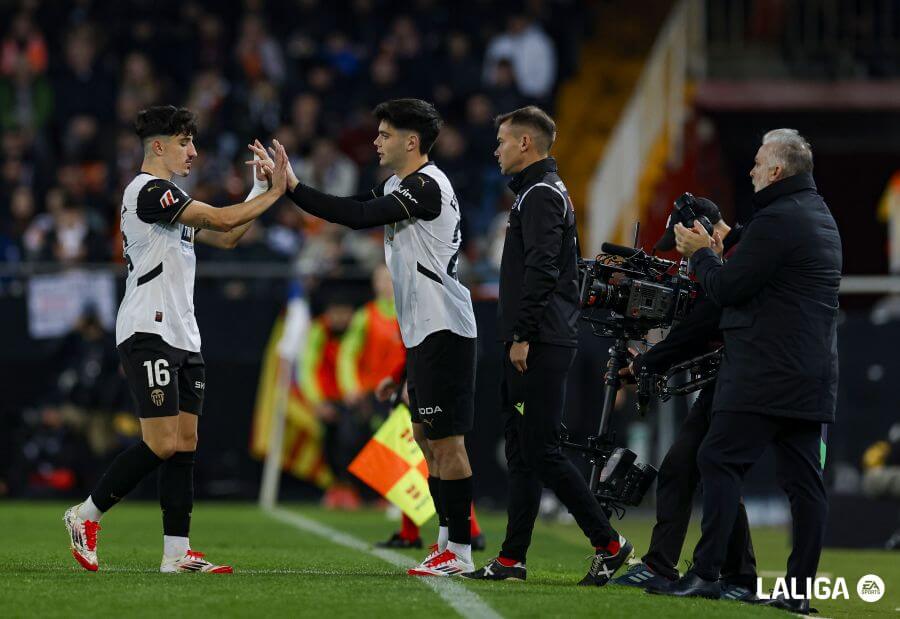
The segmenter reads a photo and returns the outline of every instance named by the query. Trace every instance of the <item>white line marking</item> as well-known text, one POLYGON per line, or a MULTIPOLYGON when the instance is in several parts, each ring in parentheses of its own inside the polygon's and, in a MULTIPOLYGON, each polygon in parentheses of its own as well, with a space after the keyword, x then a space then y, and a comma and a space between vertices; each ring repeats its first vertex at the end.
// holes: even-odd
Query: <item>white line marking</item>
MULTIPOLYGON (((374 548, 367 543, 353 536, 301 515, 281 509, 265 510, 263 511, 273 518, 302 530, 319 536, 331 542, 354 550, 372 555, 399 568, 408 568, 417 564, 413 560, 401 554, 388 549, 374 548)), ((476 593, 452 580, 448 577, 424 577, 417 579, 431 588, 451 607, 464 618, 502 619, 500 615, 483 601, 476 593)))

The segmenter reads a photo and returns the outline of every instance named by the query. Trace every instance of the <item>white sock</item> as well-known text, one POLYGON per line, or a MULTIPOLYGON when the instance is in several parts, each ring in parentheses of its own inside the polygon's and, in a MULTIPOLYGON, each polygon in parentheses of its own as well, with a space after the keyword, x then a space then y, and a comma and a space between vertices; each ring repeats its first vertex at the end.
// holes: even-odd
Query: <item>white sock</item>
POLYGON ((179 558, 184 556, 189 549, 189 538, 187 537, 172 536, 164 535, 164 556, 171 558, 179 558))
POLYGON ((77 511, 79 517, 84 520, 99 522, 103 514, 94 503, 90 495, 78 508, 77 511))
POLYGON ((438 538, 437 542, 438 546, 438 550, 442 552, 447 548, 449 537, 449 528, 446 526, 439 526, 438 538))
POLYGON ((472 563, 471 548, 471 544, 462 544, 448 541, 447 549, 454 553, 460 559, 468 563, 472 563))

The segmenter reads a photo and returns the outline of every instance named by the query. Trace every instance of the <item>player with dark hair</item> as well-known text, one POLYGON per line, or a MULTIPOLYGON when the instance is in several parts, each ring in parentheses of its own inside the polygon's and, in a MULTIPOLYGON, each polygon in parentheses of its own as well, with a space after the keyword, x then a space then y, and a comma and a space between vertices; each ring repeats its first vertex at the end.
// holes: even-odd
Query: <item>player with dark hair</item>
POLYGON ((450 576, 475 570, 471 555, 470 509, 472 497, 472 474, 463 437, 473 426, 476 326, 469 291, 457 280, 457 262, 461 243, 459 203, 448 177, 428 157, 443 122, 432 104, 418 99, 396 99, 379 104, 373 112, 379 124, 375 145, 381 164, 391 169, 395 174, 367 195, 345 198, 330 196, 299 183, 289 167, 289 195, 304 210, 323 219, 357 229, 385 225, 385 255, 394 285, 396 309, 407 356, 407 384, 415 438, 424 452, 429 470, 429 485, 440 521, 439 540, 423 563, 408 572, 412 575, 450 576))
POLYGON ((285 193, 287 161, 283 148, 276 147, 274 162, 256 166, 254 187, 245 203, 218 208, 193 200, 171 181, 174 176, 187 177, 197 153, 192 139, 197 132, 194 114, 183 108, 159 106, 140 111, 135 128, 144 145, 144 159, 140 172, 124 191, 121 218, 125 261, 128 269, 125 294, 117 315, 116 338, 119 354, 141 423, 142 440, 116 457, 85 501, 67 510, 64 517, 75 559, 88 571, 98 570, 97 539, 101 516, 130 492, 147 475, 158 468, 160 506, 163 514, 164 550, 160 571, 168 573, 193 572, 232 573, 231 566, 212 564, 190 548, 188 537, 193 500, 193 468, 205 383, 204 361, 200 352, 200 337, 194 313, 193 294, 196 260, 193 246, 195 237, 218 248, 233 248, 252 222, 285 193))

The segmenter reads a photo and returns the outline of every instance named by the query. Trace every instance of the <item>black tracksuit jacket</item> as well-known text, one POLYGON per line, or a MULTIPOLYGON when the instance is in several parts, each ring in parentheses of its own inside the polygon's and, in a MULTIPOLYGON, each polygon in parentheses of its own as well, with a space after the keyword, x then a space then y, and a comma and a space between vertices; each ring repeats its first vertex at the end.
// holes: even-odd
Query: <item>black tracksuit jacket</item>
POLYGON ((574 209, 566 189, 557 172, 556 160, 546 158, 532 164, 515 175, 508 186, 517 194, 509 218, 501 264, 498 312, 498 340, 506 342, 527 341, 577 348, 577 325, 579 310, 577 263, 578 256, 577 237, 574 209))

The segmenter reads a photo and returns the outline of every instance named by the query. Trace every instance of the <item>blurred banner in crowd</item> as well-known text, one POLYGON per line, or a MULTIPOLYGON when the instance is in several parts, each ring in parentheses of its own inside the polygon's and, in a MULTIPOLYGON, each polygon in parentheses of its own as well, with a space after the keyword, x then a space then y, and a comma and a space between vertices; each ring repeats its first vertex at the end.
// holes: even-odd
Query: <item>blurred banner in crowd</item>
POLYGON ((72 331, 86 310, 92 310, 106 331, 114 331, 117 305, 115 276, 109 271, 95 271, 75 270, 51 274, 35 275, 28 280, 28 323, 29 333, 32 338, 39 339, 61 337, 72 331))

